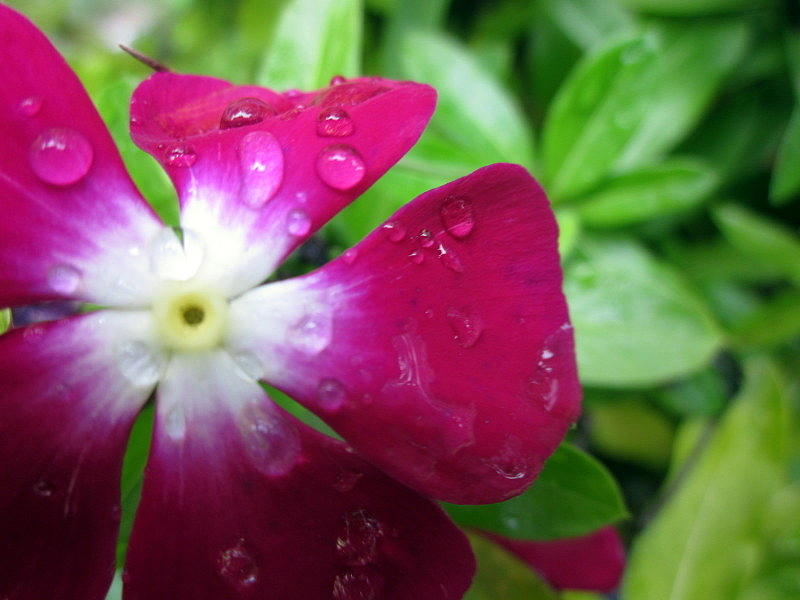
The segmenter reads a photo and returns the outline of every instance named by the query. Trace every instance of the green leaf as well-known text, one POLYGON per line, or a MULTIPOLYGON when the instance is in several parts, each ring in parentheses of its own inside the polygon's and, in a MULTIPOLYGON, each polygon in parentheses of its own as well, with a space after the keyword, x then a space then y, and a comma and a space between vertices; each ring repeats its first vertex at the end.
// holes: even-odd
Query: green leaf
POLYGON ((539 578, 531 568, 504 549, 490 541, 476 535, 470 535, 470 541, 477 560, 478 566, 473 584, 463 600, 558 600, 558 595, 546 583, 539 578))
POLYGON ((610 227, 633 224, 652 219, 677 214, 693 208, 707 198, 718 182, 717 174, 704 163, 690 159, 673 158, 656 165, 637 169, 611 179, 599 189, 585 197, 578 209, 584 223, 598 227, 610 227))
POLYGON ((772 496, 781 488, 786 445, 787 403, 780 376, 769 363, 756 358, 746 364, 746 385, 677 491, 635 544, 629 563, 623 590, 625 600, 691 600, 711 598, 738 598, 738 592, 753 574, 764 543, 764 512, 772 496))
POLYGON ((654 14, 669 16, 693 16, 743 11, 766 7, 774 4, 774 0, 621 0, 622 4, 631 8, 654 14))
POLYGON ((0 309, 0 334, 4 333, 9 329, 11 322, 11 313, 10 309, 0 309))
POLYGON ((327 86, 330 79, 335 75, 354 76, 360 73, 360 65, 362 30, 362 4, 360 0, 290 0, 285 7, 257 78, 258 84, 277 89, 297 88, 311 90, 327 86))
POLYGON ((501 503, 478 506, 445 505, 448 512, 459 525, 492 532, 511 538, 545 540, 584 535, 610 523, 620 521, 628 516, 621 493, 612 476, 600 462, 576 447, 566 443, 561 445, 545 464, 544 468, 533 486, 521 495, 501 503))
POLYGON ((770 188, 770 199, 777 204, 785 203, 800 194, 800 103, 795 108, 785 131, 777 153, 773 175, 770 188))
POLYGON ((575 247, 581 235, 582 225, 579 215, 574 211, 570 209, 561 209, 555 212, 557 220, 559 231, 558 247, 562 262, 565 261, 575 247))
POLYGON ((714 219, 728 241, 744 254, 769 263, 780 269, 784 275, 800 286, 800 238, 790 230, 779 224, 737 205, 730 204, 717 207, 713 212, 714 219))
POLYGON ((704 369, 656 393, 655 400, 659 406, 680 417, 711 416, 719 414, 724 407, 726 402, 727 386, 720 373, 714 369, 704 369))
POLYGON ((589 385, 623 387, 654 385, 693 372, 707 363, 721 345, 721 335, 706 306, 672 269, 656 260, 634 241, 583 240, 565 271, 565 289, 575 330, 579 368, 583 382, 589 385))
POLYGON ((614 0, 543 0, 543 9, 548 15, 577 46, 587 50, 613 37, 634 30, 634 21, 632 15, 622 7, 614 0))
POLYGON ((732 333, 737 343, 743 346, 771 346, 790 342, 800 336, 800 290, 790 290, 777 295, 766 302, 741 322, 732 333))

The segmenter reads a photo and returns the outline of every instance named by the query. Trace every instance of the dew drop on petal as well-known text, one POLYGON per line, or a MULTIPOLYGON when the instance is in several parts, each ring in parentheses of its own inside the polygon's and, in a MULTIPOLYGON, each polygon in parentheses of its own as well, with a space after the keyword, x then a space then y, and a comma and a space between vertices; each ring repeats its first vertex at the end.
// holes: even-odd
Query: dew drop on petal
POLYGON ((247 351, 239 352, 232 355, 232 358, 237 366, 246 378, 258 381, 264 377, 265 373, 265 368, 263 363, 254 353, 247 351))
POLYGON ((219 573, 226 582, 237 590, 242 591, 253 587, 258 583, 259 571, 258 567, 252 555, 245 546, 244 540, 239 540, 237 544, 220 552, 217 558, 217 565, 219 573))
POLYGON ((367 572, 348 570, 337 575, 334 581, 332 593, 333 600, 377 600, 378 596, 378 590, 371 574, 367 572))
POLYGON ((354 263, 358 256, 358 252, 355 248, 351 248, 347 250, 342 254, 342 259, 345 263, 349 265, 354 263))
POLYGON ((464 266, 461 260, 452 248, 446 246, 440 242, 436 248, 438 257, 444 266, 453 271, 459 273, 464 272, 464 266))
POLYGON ((284 475, 291 471, 299 458, 301 447, 299 436, 294 425, 275 413, 269 413, 255 405, 249 405, 243 412, 241 424, 242 435, 247 449, 257 470, 269 476, 279 476, 284 475))
POLYGON ((43 478, 39 478, 33 486, 33 491, 35 495, 41 498, 47 498, 52 497, 55 492, 55 487, 51 482, 43 478))
POLYGON ((346 144, 334 144, 321 149, 316 161, 316 167, 317 173, 324 183, 337 190, 348 190, 359 184, 365 177, 365 162, 356 149, 346 144))
POLYGON ((265 102, 257 98, 247 97, 232 101, 225 109, 220 120, 220 129, 226 129, 235 128, 252 125, 262 122, 265 117, 276 114, 274 109, 265 102))
POLYGON ((185 437, 186 431, 186 418, 183 410, 181 406, 174 406, 166 414, 164 418, 164 429, 168 436, 174 440, 181 440, 185 437))
POLYGON ((118 366, 122 374, 135 386, 146 387, 154 385, 160 377, 161 365, 157 352, 146 343, 139 341, 129 341, 122 344, 118 349, 116 358, 118 366))
POLYGON ((19 112, 26 117, 34 117, 39 113, 43 105, 43 102, 41 98, 36 96, 32 96, 21 101, 19 105, 19 112))
POLYGON ((150 266, 153 273, 161 279, 177 281, 187 281, 196 275, 204 261, 205 251, 204 245, 199 236, 189 229, 182 230, 182 241, 171 227, 164 227, 154 236, 149 245, 150 266))
POLYGON ((395 221, 391 221, 384 224, 381 229, 389 240, 393 242, 398 242, 402 241, 406 234, 406 228, 400 223, 395 221))
POLYGON ((171 147, 164 152, 164 161, 168 166, 177 167, 190 167, 196 163, 197 155, 193 148, 183 145, 177 145, 171 147))
POLYGON ((445 230, 454 237, 463 238, 469 235, 472 231, 475 224, 475 220, 471 201, 467 198, 459 196, 453 196, 446 199, 442 205, 440 210, 440 214, 445 230))
POLYGON ((360 479, 363 477, 363 473, 355 471, 346 470, 340 473, 333 485, 335 490, 341 493, 347 493, 351 492, 360 479))
POLYGON ((335 106, 330 106, 322 109, 318 115, 316 131, 319 136, 324 137, 345 137, 353 134, 355 130, 354 122, 349 115, 343 108, 335 106))
POLYGON ((67 295, 72 294, 77 290, 81 283, 82 277, 81 272, 76 268, 67 264, 59 264, 50 269, 47 276, 48 285, 55 293, 67 295))
POLYGON ((323 311, 317 313, 307 314, 291 327, 288 333, 290 342, 293 347, 309 355, 314 355, 318 354, 328 347, 332 339, 333 330, 331 314, 323 311))
POLYGON ((243 181, 242 199, 250 208, 259 209, 274 196, 283 181, 284 173, 284 155, 279 143, 272 134, 262 131, 256 131, 246 134, 239 143, 238 152, 243 181))
POLYGON ((424 260, 424 253, 420 250, 414 250, 409 255, 409 260, 415 264, 421 264, 424 260))
POLYGON ((511 457, 506 456, 498 459, 491 464, 491 468, 498 474, 506 479, 515 480, 524 478, 527 474, 527 465, 522 462, 511 457))
POLYGON ((426 229, 420 231, 417 237, 419 239, 420 245, 424 248, 428 248, 434 246, 434 240, 433 235, 431 231, 426 229))
POLYGON ((337 559, 343 564, 349 566, 363 566, 375 562, 378 554, 378 545, 384 533, 381 523, 368 511, 364 509, 347 512, 343 518, 342 529, 336 541, 336 549, 337 559))
POLYGON ((332 86, 339 85, 346 82, 346 78, 344 76, 340 75, 334 75, 330 80, 329 85, 332 86))
POLYGON ((29 162, 35 174, 43 181, 50 184, 62 186, 74 184, 81 180, 88 172, 93 162, 93 148, 85 136, 78 132, 67 128, 53 128, 42 133, 32 143, 29 154, 29 162))
POLYGON ((291 236, 302 237, 308 234, 312 227, 312 222, 309 216, 304 211, 298 210, 291 210, 287 216, 287 230, 291 236))
POLYGON ((451 307, 447 310, 446 317, 449 325, 453 333, 453 338, 462 348, 471 348, 476 344, 482 334, 483 328, 480 320, 474 314, 451 307))
POLYGON ((347 395, 346 389, 340 381, 332 378, 325 378, 319 384, 317 393, 318 405, 322 410, 334 411, 340 409, 343 405, 346 399, 347 395))

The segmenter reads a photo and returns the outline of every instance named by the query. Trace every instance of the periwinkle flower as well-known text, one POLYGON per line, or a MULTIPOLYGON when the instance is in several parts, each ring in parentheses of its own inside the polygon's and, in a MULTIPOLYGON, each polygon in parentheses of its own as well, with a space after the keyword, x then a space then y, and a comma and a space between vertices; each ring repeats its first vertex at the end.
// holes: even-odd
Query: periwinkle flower
POLYGON ((358 245, 315 272, 294 279, 263 283, 290 253, 394 164, 416 141, 434 109, 435 92, 427 86, 372 78, 343 80, 315 93, 278 92, 204 77, 157 72, 138 87, 131 103, 132 138, 164 166, 179 192, 181 235, 163 224, 133 186, 109 135, 76 77, 41 33, 21 15, 0 6, 0 306, 15 307, 53 301, 91 303, 103 309, 13 329, 0 338, 0 598, 7 600, 96 600, 104 597, 114 570, 121 462, 133 420, 153 394, 156 407, 153 441, 125 568, 124 593, 127 600, 270 598, 289 600, 458 599, 468 588, 475 564, 467 540, 432 500, 480 504, 504 500, 527 488, 578 414, 580 393, 556 246, 557 226, 543 192, 522 167, 491 165, 416 198, 358 245), (268 400, 260 381, 281 389, 321 417, 347 441, 339 442, 301 423, 268 400))

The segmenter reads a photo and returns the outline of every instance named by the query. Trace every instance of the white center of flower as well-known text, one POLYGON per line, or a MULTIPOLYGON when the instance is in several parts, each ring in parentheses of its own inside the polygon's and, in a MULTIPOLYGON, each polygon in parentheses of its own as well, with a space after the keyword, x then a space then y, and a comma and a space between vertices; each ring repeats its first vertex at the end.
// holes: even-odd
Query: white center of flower
POLYGON ((228 322, 228 303, 223 296, 207 288, 199 287, 191 282, 170 282, 153 302, 153 314, 157 332, 164 346, 174 351, 191 352, 206 350, 220 346, 225 338, 228 322))

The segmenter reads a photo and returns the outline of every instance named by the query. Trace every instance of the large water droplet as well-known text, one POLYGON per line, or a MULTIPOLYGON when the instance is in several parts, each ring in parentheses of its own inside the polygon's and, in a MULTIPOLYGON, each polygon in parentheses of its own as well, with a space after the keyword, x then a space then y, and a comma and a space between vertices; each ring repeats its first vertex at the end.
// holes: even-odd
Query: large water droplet
POLYGON ((259 209, 274 196, 282 182, 284 174, 284 155, 276 138, 271 133, 260 131, 254 131, 244 136, 240 142, 238 149, 241 170, 243 177, 242 199, 249 206, 255 209, 259 209))
POLYGON ((384 224, 381 229, 389 240, 393 242, 399 242, 403 240, 406 234, 406 228, 400 223, 396 221, 391 221, 384 224))
POLYGON ((164 429, 168 436, 174 440, 181 440, 185 437, 186 431, 186 418, 182 406, 174 406, 166 414, 164 418, 164 429))
POLYGON ((316 167, 317 173, 324 183, 335 189, 342 190, 351 189, 362 181, 365 175, 365 164, 363 159, 357 151, 351 146, 342 144, 334 144, 321 149, 316 161, 316 167))
POLYGON ((187 281, 196 275, 202 264, 205 254, 204 245, 198 236, 190 230, 184 229, 182 233, 183 240, 179 239, 177 233, 171 228, 164 226, 151 241, 149 247, 150 266, 154 274, 163 280, 187 281))
POLYGON ((464 265, 459 257, 452 248, 445 246, 441 241, 436 248, 438 257, 444 266, 453 271, 459 273, 464 272, 464 265))
POLYGON ((377 586, 369 572, 348 570, 343 573, 337 575, 334 581, 332 593, 333 600, 377 600, 378 594, 377 586))
POLYGON ((281 418, 279 414, 266 411, 257 405, 250 405, 244 409, 241 421, 241 429, 243 438, 254 465, 257 470, 269 476, 279 476, 287 474, 294 467, 300 454, 301 445, 297 431, 293 424, 281 418))
POLYGON ((35 139, 30 148, 29 157, 30 165, 37 176, 46 183, 62 186, 70 185, 78 182, 88 173, 93 161, 93 148, 87 139, 79 132, 66 128, 53 128, 42 133, 35 139))
POLYGON ((319 407, 324 410, 333 411, 340 409, 343 405, 347 396, 346 390, 342 383, 335 379, 331 378, 325 378, 319 383, 317 396, 319 407))
POLYGON ((459 238, 463 238, 470 234, 474 227, 475 223, 473 209, 471 201, 467 198, 459 196, 454 196, 445 200, 441 207, 440 212, 441 219, 446 231, 455 237, 459 238))
POLYGON ((49 287, 55 292, 59 294, 69 295, 74 293, 80 285, 82 277, 81 272, 76 268, 70 265, 64 264, 59 264, 49 270, 47 278, 49 287))
POLYGON ((182 145, 177 145, 168 149, 164 154, 164 161, 168 166, 179 167, 190 167, 195 164, 197 157, 195 150, 188 146, 182 145))
POLYGON ((304 211, 298 210, 291 210, 287 216, 287 230, 291 236, 302 237, 308 234, 312 227, 312 222, 309 216, 304 211))
POLYGON ((355 129, 353 121, 349 115, 343 108, 335 106, 331 106, 322 109, 318 115, 317 130, 318 135, 324 137, 345 137, 353 134, 355 129))
POLYGON ((482 323, 474 314, 451 307, 447 310, 446 317, 449 325, 454 335, 454 339, 458 344, 464 348, 469 348, 474 346, 480 337, 483 330, 482 323))
POLYGON ((234 353, 232 356, 233 360, 246 378, 258 381, 264 377, 265 373, 265 368, 263 363, 254 353, 247 351, 234 353))
POLYGON ((323 312, 307 314, 297 322, 289 331, 289 339, 292 346, 297 349, 307 354, 312 355, 318 354, 331 343, 333 330, 331 313, 323 312))
POLYGON ((336 541, 336 552, 338 560, 343 564, 350 566, 364 566, 375 561, 378 554, 378 545, 384 533, 381 523, 370 513, 366 510, 361 509, 344 514, 342 531, 336 541))
POLYGON ((158 354, 154 348, 141 341, 130 341, 122 344, 118 349, 116 358, 118 366, 122 374, 135 386, 146 387, 154 385, 160 377, 161 369, 161 362, 158 354))
POLYGON ((237 544, 220 552, 217 559, 217 566, 220 574, 225 581, 239 591, 243 591, 253 587, 258 583, 259 571, 258 567, 250 551, 246 548, 244 540, 239 540, 237 544))
POLYGON ((515 480, 524 478, 527 474, 527 465, 519 459, 512 457, 503 457, 491 464, 491 468, 497 473, 503 477, 510 480, 515 480))
POLYGON ((40 111, 43 105, 43 102, 41 98, 36 96, 32 96, 21 101, 19 105, 19 112, 26 117, 32 117, 37 115, 40 111))
POLYGON ((225 108, 220 121, 220 129, 225 129, 234 128, 256 124, 262 122, 267 116, 276 114, 274 109, 266 103, 258 98, 247 97, 233 101, 225 108))

